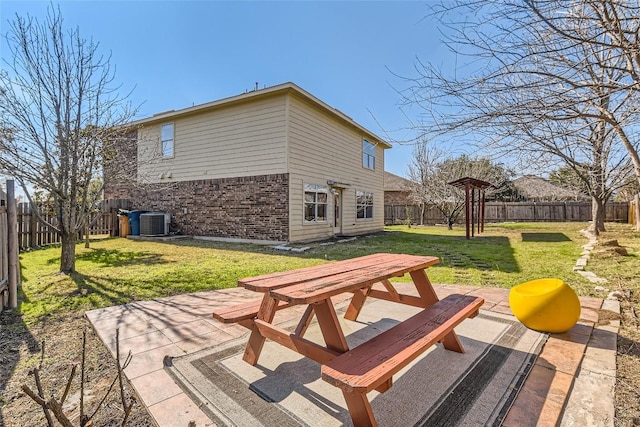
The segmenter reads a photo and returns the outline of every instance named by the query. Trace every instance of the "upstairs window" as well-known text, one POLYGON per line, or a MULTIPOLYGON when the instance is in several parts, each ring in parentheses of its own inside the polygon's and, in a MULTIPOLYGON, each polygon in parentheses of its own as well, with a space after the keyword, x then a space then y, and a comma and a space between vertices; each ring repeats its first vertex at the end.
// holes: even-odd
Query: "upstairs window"
POLYGON ((327 212, 328 188, 325 186, 313 184, 304 184, 304 221, 309 223, 312 222, 327 222, 327 212))
POLYGON ((162 158, 169 158, 174 156, 174 123, 168 123, 161 126, 161 142, 162 158))
POLYGON ((375 145, 367 141, 368 140, 363 140, 362 146, 363 158, 363 167, 370 169, 375 169, 375 145))
POLYGON ((373 219, 373 193, 369 192, 360 191, 356 191, 356 199, 357 219, 373 219))

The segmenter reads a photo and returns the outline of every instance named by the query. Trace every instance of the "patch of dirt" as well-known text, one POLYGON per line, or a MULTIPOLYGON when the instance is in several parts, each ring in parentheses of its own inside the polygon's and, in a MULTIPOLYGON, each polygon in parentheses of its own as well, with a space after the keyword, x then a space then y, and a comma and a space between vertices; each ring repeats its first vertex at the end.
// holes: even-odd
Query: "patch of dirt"
MULTIPOLYGON (((59 398, 62 394, 73 365, 78 364, 76 376, 74 380, 65 406, 74 419, 74 425, 79 425, 79 391, 80 365, 82 350, 82 331, 87 330, 86 361, 85 373, 87 380, 84 407, 86 413, 92 414, 99 400, 107 393, 112 381, 117 375, 115 361, 85 318, 79 314, 68 314, 63 316, 45 317, 35 324, 27 326, 15 311, 5 311, 0 314, 0 426, 12 427, 33 426, 46 426, 47 422, 41 408, 22 391, 21 386, 24 384, 37 393, 34 377, 28 373, 42 362, 40 374, 46 398, 52 393, 59 398), (43 339, 45 343, 44 359, 41 360, 43 339)), ((120 399, 120 391, 117 383, 107 397, 102 407, 93 419, 93 426, 120 426, 124 415, 120 399)), ((129 417, 128 426, 157 426, 143 406, 136 401, 129 417)), ((134 396, 134 392, 129 383, 125 383, 126 396, 134 396)))
POLYGON ((602 249, 593 250, 592 254, 595 256, 605 257, 610 256, 627 256, 628 254, 626 248, 618 246, 617 247, 612 246, 606 247, 602 249))
POLYGON ((608 310, 599 309, 597 310, 598 314, 598 325, 605 325, 609 324, 613 320, 619 320, 622 318, 621 314, 608 310))
POLYGON ((617 364, 616 399, 616 415, 615 426, 635 426, 640 425, 640 372, 638 368, 640 364, 640 322, 636 313, 640 304, 632 296, 632 300, 621 300, 622 321, 618 336, 617 364))

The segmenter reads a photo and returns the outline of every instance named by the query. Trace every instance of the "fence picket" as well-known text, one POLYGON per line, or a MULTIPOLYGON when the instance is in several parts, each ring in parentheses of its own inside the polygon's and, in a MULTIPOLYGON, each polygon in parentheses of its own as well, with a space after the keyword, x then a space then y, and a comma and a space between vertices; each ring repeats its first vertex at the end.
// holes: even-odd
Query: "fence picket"
MULTIPOLYGON (((20 203, 17 207, 18 233, 18 244, 21 249, 40 247, 55 244, 61 243, 61 238, 59 234, 50 224, 57 225, 57 218, 49 213, 45 212, 40 213, 42 220, 33 212, 30 203, 20 203)), ((90 222, 90 235, 116 235, 117 225, 117 208, 111 207, 111 205, 117 206, 119 203, 110 203, 103 211, 92 215, 90 222)), ((84 236, 83 231, 78 233, 78 240, 82 240, 84 236)))
MULTIPOLYGON (((485 207, 485 222, 523 222, 527 221, 536 222, 585 222, 592 221, 591 202, 486 202, 485 207)), ((385 224, 402 224, 407 222, 407 211, 411 212, 411 219, 413 223, 420 224, 420 210, 418 206, 409 205, 409 209, 404 205, 385 205, 385 224)), ((613 202, 605 204, 605 222, 627 222, 629 213, 629 204, 622 202, 613 202)), ((436 224, 445 222, 444 216, 433 206, 425 208, 424 224, 436 224)), ((464 223, 464 214, 457 219, 457 223, 464 223)))

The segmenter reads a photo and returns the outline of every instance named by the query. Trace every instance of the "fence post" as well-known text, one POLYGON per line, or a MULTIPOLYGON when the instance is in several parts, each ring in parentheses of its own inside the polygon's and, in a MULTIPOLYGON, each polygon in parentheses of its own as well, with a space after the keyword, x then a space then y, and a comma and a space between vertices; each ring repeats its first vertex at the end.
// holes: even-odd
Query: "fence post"
POLYGON ((18 259, 18 247, 17 224, 17 216, 15 198, 14 180, 6 180, 7 196, 7 216, 8 230, 7 234, 8 240, 8 262, 9 308, 17 309, 18 270, 19 272, 18 259))
POLYGON ((28 239, 30 248, 36 248, 38 245, 37 239, 38 233, 37 234, 38 224, 38 219, 37 214, 35 211, 38 207, 36 205, 29 203, 29 207, 28 211, 29 217, 29 232, 28 239))

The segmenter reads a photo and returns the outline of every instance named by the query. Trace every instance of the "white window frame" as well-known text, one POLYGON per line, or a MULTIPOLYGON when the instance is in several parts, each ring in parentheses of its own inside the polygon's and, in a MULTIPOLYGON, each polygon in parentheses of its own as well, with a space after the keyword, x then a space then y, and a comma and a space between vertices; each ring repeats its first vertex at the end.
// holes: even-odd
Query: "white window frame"
POLYGON ((361 221, 374 220, 374 193, 372 192, 361 190, 356 190, 356 220, 361 221), (362 218, 360 215, 362 212, 362 218))
POLYGON ((362 167, 368 169, 375 170, 375 154, 376 148, 375 144, 370 142, 363 138, 362 143, 362 148, 363 160, 362 167))
POLYGON ((327 186, 316 184, 306 184, 305 182, 303 190, 303 224, 323 224, 328 222, 328 210, 329 190, 327 186), (307 219, 307 209, 308 205, 313 205, 313 219, 307 219), (319 219, 319 207, 324 207, 324 219, 319 219), (313 201, 307 201, 307 193, 314 194, 313 201), (324 195, 324 202, 320 201, 319 193, 324 195))
POLYGON ((160 144, 161 154, 162 158, 174 158, 175 142, 175 127, 174 122, 170 122, 161 125, 160 130, 160 144), (171 128, 171 138, 164 138, 164 134, 163 130, 170 126, 171 128))

